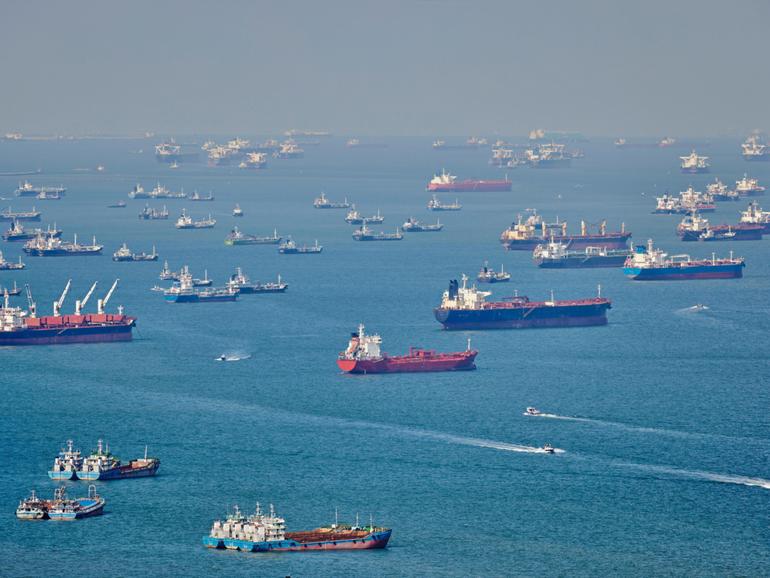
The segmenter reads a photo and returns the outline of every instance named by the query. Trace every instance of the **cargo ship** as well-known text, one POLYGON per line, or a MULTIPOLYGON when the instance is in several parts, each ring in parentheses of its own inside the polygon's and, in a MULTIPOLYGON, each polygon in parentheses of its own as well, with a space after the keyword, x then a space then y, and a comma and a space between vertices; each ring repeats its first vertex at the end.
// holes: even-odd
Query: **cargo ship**
POLYGON ((240 267, 238 267, 235 274, 231 275, 227 285, 235 289, 241 294, 274 293, 285 292, 288 287, 287 283, 283 282, 279 274, 276 282, 267 282, 263 283, 258 281, 253 284, 248 277, 244 275, 240 267))
POLYGON ((743 178, 737 181, 736 182, 735 190, 740 197, 751 196, 757 196, 764 195, 765 190, 764 186, 759 185, 758 179, 754 178, 749 178, 745 173, 743 178))
POLYGON ((566 148, 564 144, 550 143, 548 144, 544 143, 524 151, 523 163, 528 165, 533 168, 547 169, 569 167, 574 155, 567 153, 566 148))
POLYGON ((700 156, 693 150, 690 155, 680 157, 681 161, 680 167, 682 173, 691 174, 708 173, 710 167, 707 156, 700 156))
POLYGON ((232 302, 238 299, 239 291, 235 288, 229 287, 217 288, 211 287, 200 289, 194 285, 192 276, 186 266, 179 275, 179 281, 175 283, 172 287, 164 291, 164 296, 166 301, 172 303, 191 303, 214 302, 232 302))
POLYGON ((207 202, 213 201, 216 199, 211 192, 206 196, 202 196, 196 191, 194 191, 193 194, 188 197, 188 201, 207 202))
POLYGON ((66 242, 57 237, 49 237, 40 235, 35 238, 28 241, 23 248, 24 252, 31 256, 95 256, 101 254, 103 246, 96 243, 95 236, 91 245, 82 245, 78 243, 76 234, 73 242, 66 242))
POLYGON ((740 194, 734 190, 729 190, 727 186, 717 177, 714 182, 707 185, 706 192, 716 201, 736 201, 740 199, 740 194))
POLYGON ((623 270, 625 275, 635 280, 680 280, 703 279, 724 279, 741 278, 745 263, 743 258, 734 258, 731 253, 730 258, 717 258, 713 255, 711 259, 694 260, 688 255, 674 255, 670 256, 662 250, 654 248, 652 240, 648 240, 647 246, 637 246, 633 255, 628 257, 623 270))
POLYGON ((176 220, 175 227, 178 229, 205 229, 212 228, 216 225, 216 220, 212 218, 210 213, 206 219, 194 220, 189 216, 183 208, 181 216, 176 220))
POLYGON ((384 217, 381 216, 379 209, 377 211, 376 215, 365 217, 356 210, 355 205, 353 205, 345 217, 345 222, 352 225, 371 224, 371 223, 380 224, 384 222, 384 217))
POLYGON ((392 532, 389 528, 375 527, 372 523, 368 526, 334 524, 330 526, 307 531, 286 532, 284 519, 277 516, 272 504, 268 514, 263 514, 257 502, 255 513, 247 517, 235 506, 233 511, 223 520, 215 520, 209 534, 202 539, 203 545, 209 548, 236 550, 247 552, 261 552, 343 550, 381 549, 386 547, 392 532))
POLYGON ((443 226, 438 219, 436 224, 426 224, 421 222, 413 217, 409 217, 407 221, 401 226, 401 230, 405 232, 440 232, 443 228, 443 226))
POLYGON ((258 236, 242 233, 236 225, 225 239, 224 244, 230 246, 264 244, 270 244, 274 245, 280 243, 282 237, 277 234, 277 229, 274 229, 274 233, 269 236, 258 236))
POLYGON ((747 209, 742 212, 739 221, 742 224, 750 224, 761 225, 763 228, 763 234, 770 234, 770 212, 766 211, 763 211, 756 201, 751 201, 748 206, 747 209))
POLYGON ((470 150, 477 149, 489 146, 488 140, 486 138, 470 137, 463 143, 454 143, 450 144, 442 139, 433 140, 432 147, 435 150, 470 150))
POLYGON ((314 208, 321 209, 346 209, 351 207, 351 206, 346 197, 343 202, 335 202, 331 201, 326 198, 323 192, 313 201, 314 208))
POLYGON ((440 175, 436 174, 427 185, 426 190, 434 192, 481 192, 510 191, 512 187, 511 181, 507 179, 501 180, 479 180, 467 179, 462 181, 458 181, 456 176, 450 174, 444 170, 440 175))
POLYGON ((3 239, 10 242, 26 240, 32 239, 36 237, 41 236, 56 238, 61 237, 62 233, 62 230, 56 228, 54 224, 53 230, 49 224, 45 230, 39 228, 29 229, 25 229, 21 223, 17 221, 13 221, 11 227, 3 233, 3 239))
POLYGON ((148 457, 146 447, 144 457, 130 460, 128 464, 122 464, 120 459, 109 452, 109 445, 105 446, 100 438, 97 443, 97 449, 88 456, 83 458, 81 466, 76 470, 76 478, 80 480, 91 481, 101 480, 100 481, 132 478, 154 476, 160 466, 159 458, 148 457))
POLYGON ((499 272, 498 272, 488 267, 488 263, 486 261, 477 275, 477 282, 482 283, 493 283, 508 282, 511 278, 511 273, 505 272, 502 264, 499 272))
POLYGON ((165 204, 161 210, 153 208, 146 204, 144 208, 139 214, 139 220, 168 220, 169 216, 169 212, 165 204))
POLYGON ((676 229, 681 241, 738 241, 761 240, 764 229, 764 225, 749 223, 710 225, 708 220, 703 218, 697 213, 692 213, 684 217, 676 229))
POLYGON ((32 300, 31 293, 27 285, 27 295, 29 303, 29 311, 10 306, 6 297, 0 311, 0 346, 65 344, 74 343, 91 343, 121 341, 130 341, 132 337, 132 330, 135 325, 136 319, 123 314, 122 306, 118 307, 118 314, 106 314, 105 308, 117 286, 117 279, 104 299, 97 300, 97 314, 83 314, 82 310, 95 289, 95 283, 82 301, 76 301, 74 315, 62 315, 60 311, 72 283, 68 282, 59 300, 54 303, 52 316, 36 317, 36 305, 32 300))
POLYGON ((25 264, 22 262, 21 257, 19 257, 18 263, 5 260, 2 251, 0 251, 0 271, 7 270, 21 270, 25 268, 25 264))
POLYGON ((288 239, 280 243, 278 249, 279 254, 319 254, 323 251, 323 246, 319 245, 317 239, 313 245, 308 245, 304 244, 300 246, 296 244, 290 236, 288 239))
POLYGON ((158 162, 167 163, 173 163, 197 161, 199 157, 197 150, 183 150, 182 145, 177 144, 172 138, 170 141, 161 143, 155 146, 155 157, 158 162))
POLYGON ((152 253, 148 254, 144 252, 138 253, 134 253, 128 248, 126 243, 122 243, 124 244, 116 251, 113 254, 112 260, 118 262, 131 262, 154 261, 158 261, 158 255, 154 245, 152 248, 152 253))
POLYGON ((538 245, 533 252, 533 260, 538 267, 543 268, 590 268, 621 267, 632 253, 629 249, 609 249, 605 247, 587 247, 582 250, 569 250, 565 243, 557 242, 552 242, 544 245, 538 245))
POLYGON ((74 450, 74 441, 70 439, 66 441, 67 447, 61 449, 58 455, 54 460, 52 468, 48 472, 49 479, 61 481, 77 479, 77 470, 81 468, 83 460, 80 450, 74 450))
POLYGON ((760 136, 755 134, 747 138, 745 142, 741 145, 743 158, 747 161, 754 162, 770 162, 770 147, 767 145, 761 142, 760 136))
POLYGON ((458 211, 462 209, 462 206, 457 198, 454 203, 445 204, 441 202, 435 194, 433 194, 427 205, 428 210, 435 211, 458 211))
POLYGON ((352 333, 347 349, 339 354, 337 361, 338 366, 344 373, 366 374, 417 372, 429 372, 471 370, 476 368, 474 361, 478 352, 470 348, 470 340, 465 351, 446 353, 437 353, 436 351, 417 348, 410 348, 408 355, 390 356, 380 350, 382 339, 378 334, 367 335, 363 324, 360 324, 357 332, 352 333))
POLYGON ((620 231, 608 232, 606 228, 606 221, 600 222, 597 232, 591 233, 586 221, 581 221, 581 231, 579 235, 567 234, 567 222, 547 223, 534 211, 524 222, 519 214, 517 222, 501 233, 500 240, 506 250, 523 250, 532 251, 539 245, 545 244, 550 241, 564 243, 572 250, 578 250, 590 247, 602 247, 610 249, 623 249, 627 247, 628 242, 631 237, 631 232, 626 232, 622 223, 620 231))
POLYGON ((490 292, 480 291, 474 286, 467 287, 467 276, 463 275, 461 287, 456 280, 450 281, 448 290, 443 293, 441 304, 434 309, 434 316, 445 329, 453 330, 500 329, 594 326, 607 324, 607 310, 611 308, 611 301, 600 296, 593 298, 574 300, 555 300, 552 295, 549 301, 530 301, 527 297, 516 295, 501 301, 487 302, 490 292))
POLYGON ((278 150, 273 153, 274 158, 281 159, 296 159, 304 157, 304 149, 300 148, 295 142, 288 142, 281 143, 279 150, 278 150))
POLYGON ((47 500, 39 498, 33 489, 29 498, 21 500, 16 510, 16 517, 23 520, 40 520, 69 521, 103 514, 105 499, 99 496, 94 485, 89 486, 87 497, 68 499, 66 493, 66 486, 63 485, 55 490, 53 500, 47 500))
POLYGON ((394 233, 388 233, 382 232, 376 233, 368 228, 366 224, 362 224, 360 228, 356 229, 352 234, 352 238, 357 241, 400 241, 405 237, 398 227, 394 233))
POLYGON ((37 211, 34 206, 31 211, 13 212, 10 207, 0 211, 0 221, 5 221, 9 222, 18 221, 16 222, 25 221, 40 221, 41 217, 41 212, 37 211))
POLYGON ((16 296, 21 294, 21 289, 17 285, 15 280, 12 288, 0 286, 0 295, 5 295, 6 293, 10 296, 16 296))
POLYGON ((662 196, 656 198, 657 204, 653 213, 660 214, 685 214, 695 211, 702 212, 714 212, 716 208, 713 197, 708 193, 704 193, 694 190, 691 185, 686 191, 681 191, 679 197, 673 197, 667 193, 662 196))
POLYGON ((127 203, 123 200, 119 200, 109 205, 107 205, 107 208, 125 208, 127 207, 127 203))
POLYGON ((59 198, 65 195, 67 189, 63 186, 51 187, 35 187, 28 181, 24 181, 23 183, 19 183, 19 187, 15 190, 14 194, 19 197, 36 197, 40 198, 41 196, 46 198, 50 195, 54 195, 59 198))

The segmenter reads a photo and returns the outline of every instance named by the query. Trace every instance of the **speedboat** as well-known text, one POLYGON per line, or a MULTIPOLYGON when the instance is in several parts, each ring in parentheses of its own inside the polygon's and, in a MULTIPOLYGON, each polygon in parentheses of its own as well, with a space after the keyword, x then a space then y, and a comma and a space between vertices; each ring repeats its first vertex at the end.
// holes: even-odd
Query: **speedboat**
POLYGON ((537 409, 533 407, 527 407, 525 412, 524 415, 537 416, 541 415, 541 412, 537 409))
POLYGON ((549 444, 547 443, 543 446, 542 450, 546 453, 550 453, 551 454, 555 453, 555 449, 549 444))
POLYGON ((215 359, 218 361, 228 361, 228 358, 224 353, 217 358, 215 359))

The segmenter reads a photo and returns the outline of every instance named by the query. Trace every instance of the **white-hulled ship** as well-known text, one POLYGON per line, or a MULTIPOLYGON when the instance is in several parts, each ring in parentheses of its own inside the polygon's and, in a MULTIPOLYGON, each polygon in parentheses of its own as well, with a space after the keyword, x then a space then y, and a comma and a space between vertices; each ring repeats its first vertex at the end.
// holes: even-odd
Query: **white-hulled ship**
POLYGON ((212 218, 210 214, 206 218, 195 221, 189 216, 183 208, 181 216, 176 220, 175 227, 178 229, 199 229, 212 228, 216 225, 216 220, 212 218))
POLYGON ((458 211, 462 209, 462 206, 457 198, 454 203, 447 204, 443 203, 438 199, 437 195, 433 194, 427 205, 428 210, 435 211, 458 211))
POLYGON ((690 174, 703 173, 708 173, 710 165, 706 156, 700 156, 693 150, 690 155, 680 157, 681 161, 681 172, 690 174))
POLYGON ((736 184, 735 191, 741 196, 755 196, 764 195, 765 190, 764 186, 759 185, 758 179, 754 178, 749 178, 745 172, 743 178, 737 181, 736 184))

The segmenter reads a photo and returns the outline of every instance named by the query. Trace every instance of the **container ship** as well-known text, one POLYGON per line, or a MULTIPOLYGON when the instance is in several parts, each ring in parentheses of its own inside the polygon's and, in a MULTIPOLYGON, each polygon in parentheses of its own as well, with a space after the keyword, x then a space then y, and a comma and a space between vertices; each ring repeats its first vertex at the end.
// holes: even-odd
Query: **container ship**
POLYGON ((118 314, 106 314, 105 309, 118 284, 116 280, 104 299, 97 300, 97 314, 83 314, 82 311, 97 285, 93 285, 83 301, 76 301, 74 315, 61 315, 61 309, 72 282, 68 282, 59 300, 54 303, 53 316, 36 317, 36 304, 34 304, 28 285, 27 290, 29 309, 25 311, 18 307, 10 307, 7 297, 0 311, 0 346, 64 344, 75 343, 92 343, 118 341, 130 341, 132 337, 132 330, 135 325, 136 319, 123 314, 122 307, 118 307, 118 314))
POLYGON ((93 256, 101 254, 103 246, 96 243, 95 236, 91 245, 82 245, 78 243, 76 234, 73 242, 66 242, 57 237, 49 237, 40 235, 24 244, 23 251, 31 256, 93 256))
POLYGON ((511 181, 507 179, 501 180, 479 180, 467 179, 462 181, 458 181, 456 176, 452 175, 445 171, 438 175, 434 175, 425 189, 432 192, 482 192, 505 191, 511 191, 512 185, 511 181))
POLYGON ((19 187, 15 190, 14 195, 21 197, 29 197, 48 198, 49 194, 59 198, 65 195, 67 189, 63 186, 53 187, 34 187, 29 181, 25 181, 19 184, 19 187))
POLYGON ((224 521, 218 520, 214 522, 209 534, 201 540, 207 548, 236 550, 250 552, 345 550, 382 549, 386 547, 392 532, 389 528, 375 527, 372 523, 368 526, 334 524, 330 526, 307 531, 286 532, 284 519, 277 516, 271 504, 269 514, 263 514, 258 502, 255 513, 247 517, 235 506, 233 512, 224 521))
POLYGON ((324 193, 322 192, 318 198, 314 199, 314 208, 321 209, 346 209, 351 207, 351 206, 346 197, 343 202, 335 202, 331 201, 326 198, 324 193))
POLYGON ((682 173, 691 174, 708 173, 710 167, 707 156, 700 156, 693 150, 690 155, 680 157, 681 161, 680 167, 682 173))
POLYGON ((274 233, 269 236, 258 236, 242 233, 236 225, 231 231, 225 239, 224 244, 230 246, 245 245, 272 244, 270 245, 280 244, 282 237, 277 234, 277 229, 274 229, 274 233))
POLYGON ((538 245, 533 252, 533 260, 538 267, 543 268, 588 268, 621 267, 632 253, 629 249, 609 249, 605 247, 587 247, 582 250, 569 250, 566 244, 558 242, 552 242, 544 245, 538 245))
POLYGON ((533 251, 537 246, 551 242, 557 242, 566 244, 570 250, 578 250, 590 247, 602 247, 610 249, 625 249, 631 236, 631 232, 626 232, 622 223, 620 231, 608 232, 606 228, 606 221, 600 222, 597 232, 591 233, 586 222, 581 220, 581 233, 573 235, 567 233, 567 222, 546 223, 537 213, 533 213, 524 222, 519 214, 517 222, 501 233, 500 240, 506 250, 522 250, 533 251))
POLYGON ((486 298, 492 293, 478 290, 475 286, 467 287, 467 276, 463 275, 461 287, 456 280, 450 281, 448 290, 444 292, 440 306, 434 309, 434 317, 448 330, 500 329, 516 329, 527 328, 593 326, 607 324, 607 310, 611 308, 611 301, 600 296, 593 298, 574 300, 555 300, 552 295, 550 301, 531 301, 526 297, 517 295, 498 302, 487 302, 486 298))
POLYGON ((654 248, 653 241, 649 240, 647 246, 637 246, 634 254, 626 260, 623 271, 625 275, 635 280, 680 280, 703 279, 724 279, 741 278, 745 263, 743 258, 734 258, 731 253, 729 258, 717 258, 713 255, 711 259, 694 260, 688 255, 669 255, 661 250, 654 248))
POLYGON ((0 221, 14 222, 27 221, 41 221, 41 212, 37 211, 34 206, 31 211, 13 212, 10 207, 0 211, 0 221))
POLYGON ((380 350, 382 339, 378 334, 367 335, 363 324, 360 324, 357 332, 352 333, 347 349, 338 355, 337 364, 344 373, 365 374, 419 372, 429 372, 471 370, 476 368, 474 361, 478 352, 470 348, 470 341, 465 351, 446 353, 439 353, 435 351, 416 348, 411 348, 408 354, 400 356, 390 356, 380 350))
POLYGON ((681 241, 738 241, 761 240, 764 229, 764 225, 749 223, 710 225, 708 220, 701 217, 696 212, 684 217, 676 229, 681 241))

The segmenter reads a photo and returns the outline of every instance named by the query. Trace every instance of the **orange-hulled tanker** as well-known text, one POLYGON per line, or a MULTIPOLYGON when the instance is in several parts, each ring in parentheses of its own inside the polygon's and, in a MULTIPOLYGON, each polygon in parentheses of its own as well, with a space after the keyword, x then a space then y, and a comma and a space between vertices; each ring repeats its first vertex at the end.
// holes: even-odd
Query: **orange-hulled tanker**
POLYGON ((381 338, 378 334, 366 335, 363 323, 356 332, 352 333, 348 348, 338 356, 337 363, 340 369, 347 373, 365 374, 370 373, 430 372, 472 370, 476 368, 474 361, 479 351, 470 349, 470 341, 465 351, 446 353, 439 353, 433 350, 411 348, 408 354, 400 356, 391 356, 380 352, 381 338))

